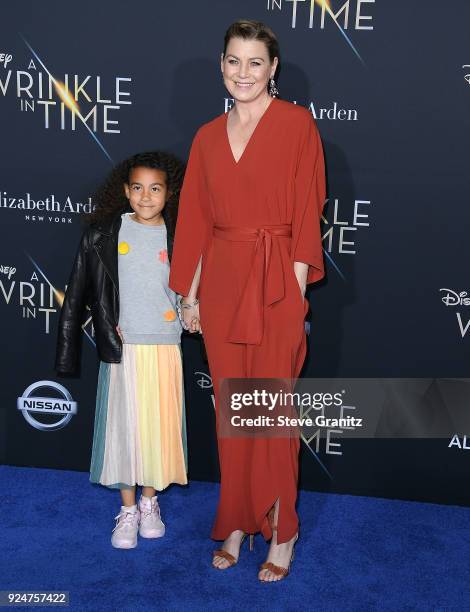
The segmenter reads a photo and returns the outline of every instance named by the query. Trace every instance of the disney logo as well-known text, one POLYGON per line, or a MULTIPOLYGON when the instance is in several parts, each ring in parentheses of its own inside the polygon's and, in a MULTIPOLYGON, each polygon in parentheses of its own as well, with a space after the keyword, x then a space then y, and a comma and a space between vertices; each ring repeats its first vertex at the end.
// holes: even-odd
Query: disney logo
POLYGON ((0 53, 0 64, 4 64, 4 68, 6 68, 8 63, 12 60, 12 54, 2 53, 0 53))
POLYGON ((209 388, 213 386, 212 381, 210 376, 204 372, 197 371, 193 374, 198 375, 200 375, 200 378, 196 380, 197 383, 200 388, 209 388))
POLYGON ((8 275, 8 280, 10 280, 12 276, 16 273, 16 268, 10 266, 0 265, 0 274, 3 274, 8 275))
POLYGON ((459 293, 452 290, 444 288, 441 288, 440 291, 447 293, 442 298, 442 302, 447 306, 459 306, 461 305, 466 306, 470 306, 470 297, 467 297, 468 294, 466 290, 459 293))
MULTIPOLYGON (((464 78, 468 85, 469 84, 470 86, 470 73, 468 73, 464 75, 464 78)), ((465 69, 469 69, 470 67, 470 65, 463 65, 462 68, 465 69)))

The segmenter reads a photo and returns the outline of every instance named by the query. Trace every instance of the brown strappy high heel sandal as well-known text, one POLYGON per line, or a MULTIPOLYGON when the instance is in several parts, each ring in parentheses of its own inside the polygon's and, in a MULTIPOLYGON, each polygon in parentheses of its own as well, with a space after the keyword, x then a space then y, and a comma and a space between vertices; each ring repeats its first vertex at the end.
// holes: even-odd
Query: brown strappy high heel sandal
MULTIPOLYGON (((218 549, 213 551, 213 558, 217 556, 222 558, 228 561, 229 565, 224 568, 216 567, 216 569, 224 570, 228 569, 233 566, 238 562, 238 558, 236 558, 232 555, 226 551, 222 549, 218 549)), ((249 534, 249 550, 253 552, 254 542, 254 534, 249 534)), ((240 544, 240 550, 242 545, 248 534, 244 533, 241 539, 240 544)))
MULTIPOLYGON (((276 565, 271 562, 264 562, 260 567, 260 571, 267 570, 280 577, 278 581, 264 580, 258 577, 261 582, 277 582, 285 578, 288 574, 290 569, 291 564, 294 558, 295 549, 295 545, 298 539, 298 534, 297 532, 293 545, 292 552, 290 560, 287 568, 282 567, 276 565)), ((273 532, 277 530, 277 525, 274 525, 274 505, 269 512, 267 517, 271 528, 273 532)))

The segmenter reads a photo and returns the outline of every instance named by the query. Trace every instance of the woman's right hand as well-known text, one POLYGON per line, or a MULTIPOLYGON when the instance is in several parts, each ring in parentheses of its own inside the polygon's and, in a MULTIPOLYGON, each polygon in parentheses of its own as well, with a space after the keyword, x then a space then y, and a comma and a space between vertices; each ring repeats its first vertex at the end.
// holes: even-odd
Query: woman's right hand
MULTIPOLYGON (((202 334, 199 313, 199 304, 194 305, 189 308, 182 308, 182 314, 184 323, 187 329, 190 333, 194 333, 198 332, 202 334)), ((188 303, 192 303, 192 300, 188 300, 186 301, 183 297, 182 304, 188 303)))

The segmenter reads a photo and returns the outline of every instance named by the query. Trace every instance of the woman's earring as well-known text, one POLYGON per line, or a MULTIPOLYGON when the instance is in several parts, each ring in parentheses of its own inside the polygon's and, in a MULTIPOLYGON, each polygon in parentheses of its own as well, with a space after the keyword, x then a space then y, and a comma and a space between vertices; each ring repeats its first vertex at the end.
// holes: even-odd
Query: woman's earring
POLYGON ((279 92, 276 86, 276 82, 275 82, 274 78, 271 78, 269 84, 269 95, 274 98, 279 95, 279 92))

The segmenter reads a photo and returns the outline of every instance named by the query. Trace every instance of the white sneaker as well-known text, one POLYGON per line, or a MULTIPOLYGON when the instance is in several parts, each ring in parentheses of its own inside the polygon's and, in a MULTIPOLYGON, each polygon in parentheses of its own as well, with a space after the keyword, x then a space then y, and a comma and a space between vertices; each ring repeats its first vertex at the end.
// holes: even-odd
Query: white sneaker
POLYGON ((159 506, 157 500, 157 496, 150 498, 142 496, 139 501, 140 521, 139 534, 144 538, 158 538, 163 536, 165 532, 165 526, 161 519, 159 506))
POLYGON ((123 549, 129 549, 137 547, 137 535, 139 526, 140 514, 137 506, 134 506, 135 510, 131 511, 122 505, 119 515, 115 517, 117 522, 112 534, 111 542, 113 547, 123 549))

